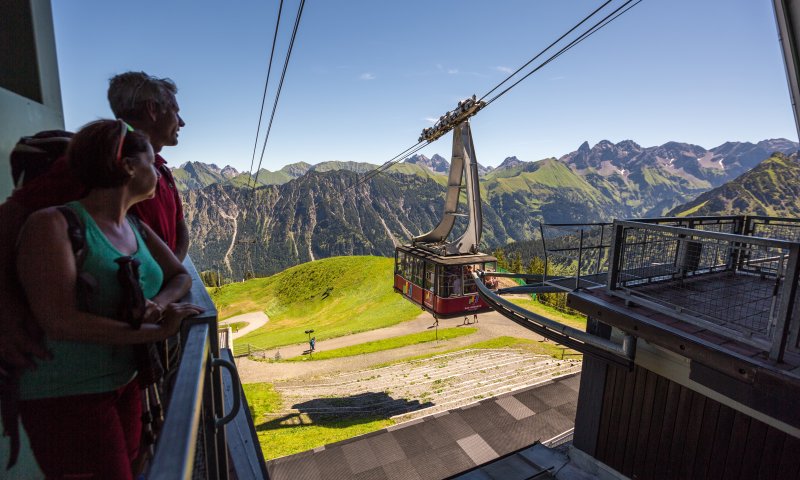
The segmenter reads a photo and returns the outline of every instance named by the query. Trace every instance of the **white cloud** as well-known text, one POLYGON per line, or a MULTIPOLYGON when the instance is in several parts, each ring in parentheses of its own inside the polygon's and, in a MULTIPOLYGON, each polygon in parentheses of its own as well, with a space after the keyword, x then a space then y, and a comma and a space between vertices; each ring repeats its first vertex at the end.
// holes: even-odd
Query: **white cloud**
POLYGON ((361 74, 359 77, 360 80, 364 80, 367 81, 376 79, 376 76, 373 74, 369 72, 368 72, 361 74))
POLYGON ((459 72, 459 70, 457 69, 449 69, 448 68, 447 73, 452 75, 454 74, 458 74, 459 72))
POLYGON ((500 72, 508 74, 512 73, 514 71, 512 68, 503 66, 496 66, 495 69, 500 72))
POLYGON ((438 120, 438 118, 430 117, 425 117, 425 119, 424 120, 432 124, 435 124, 438 120))

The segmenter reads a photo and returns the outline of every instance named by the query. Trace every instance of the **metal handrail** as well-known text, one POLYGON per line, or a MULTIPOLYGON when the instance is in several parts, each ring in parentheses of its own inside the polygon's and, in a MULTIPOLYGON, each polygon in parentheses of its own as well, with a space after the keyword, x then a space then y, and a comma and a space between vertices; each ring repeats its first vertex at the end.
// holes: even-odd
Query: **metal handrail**
POLYGON ((733 242, 738 242, 768 247, 772 247, 788 249, 792 247, 796 242, 737 234, 700 230, 682 227, 662 225, 639 221, 624 220, 615 222, 615 225, 626 227, 639 228, 671 233, 678 235, 697 236, 719 240, 733 242))
MULTIPOLYGON (((262 459, 254 464, 260 467, 261 478, 268 478, 250 416, 242 416, 246 403, 235 366, 227 357, 222 357, 217 332, 217 312, 191 260, 187 258, 183 263, 193 280, 192 290, 182 300, 204 307, 204 312, 183 322, 180 336, 182 340, 182 354, 175 375, 175 381, 168 393, 169 398, 165 421, 158 438, 154 456, 147 472, 147 479, 184 479, 201 477, 226 480, 231 473, 239 477, 235 462, 231 466, 231 447, 248 462, 253 457, 262 459), (233 447, 228 442, 227 425, 234 420, 241 424, 243 417, 249 425, 250 438, 243 442, 241 436, 242 426, 237 426, 237 435, 233 447), (231 410, 226 412, 226 402, 231 410)), ((253 478, 246 475, 241 478, 253 478)))
POLYGON ((485 286, 482 280, 483 275, 488 274, 483 272, 473 272, 472 275, 481 298, 496 311, 515 322, 537 333, 583 353, 589 353, 600 356, 612 361, 626 365, 633 361, 635 355, 636 341, 631 335, 625 335, 621 345, 612 341, 574 328, 527 310, 503 298, 485 286))
MULTIPOLYGON (((798 263, 800 255, 800 243, 768 237, 703 230, 678 226, 663 225, 649 221, 626 221, 615 222, 607 289, 608 293, 644 305, 672 316, 768 351, 770 359, 780 362, 787 348, 796 348, 798 321, 793 314, 798 281, 798 263), (785 262, 774 274, 774 287, 762 286, 761 301, 766 303, 758 310, 765 313, 764 319, 750 325, 756 317, 751 313, 744 317, 726 318, 725 323, 720 323, 721 318, 716 312, 692 311, 681 301, 675 302, 662 295, 660 299, 653 294, 654 290, 639 292, 640 287, 659 283, 663 286, 659 293, 675 296, 677 289, 684 288, 682 282, 687 278, 708 273, 727 271, 750 275, 756 274, 747 268, 757 263, 763 263, 770 258, 785 262), (640 230, 646 232, 667 234, 665 240, 683 242, 683 255, 687 255, 689 243, 700 245, 708 241, 714 241, 711 254, 702 266, 680 266, 675 264, 672 271, 639 273, 625 270, 623 263, 629 253, 638 255, 639 250, 629 250, 631 246, 643 247, 652 241, 647 237, 628 244, 624 239, 626 230, 640 230), (755 247, 768 254, 765 258, 749 258, 748 252, 755 247), (716 258, 718 245, 726 245, 728 258, 716 258), (778 256, 768 253, 776 248, 785 253, 778 256), (620 277, 624 274, 631 278, 623 282, 620 277), (771 295, 772 305, 768 303, 771 295)), ((725 301, 725 309, 740 308, 736 302, 746 301, 744 297, 731 296, 737 300, 725 301)), ((681 249, 677 246, 672 262, 677 262, 681 249)), ((700 261, 700 249, 693 256, 700 261)), ((747 217, 736 217, 744 224, 747 217)), ((698 295, 711 295, 698 291, 698 295)))
POLYGON ((191 477, 197 443, 197 437, 201 414, 201 410, 210 345, 209 338, 209 328, 207 324, 198 324, 190 327, 184 346, 179 369, 170 401, 170 406, 160 435, 148 478, 155 480, 164 480, 187 479, 191 477))

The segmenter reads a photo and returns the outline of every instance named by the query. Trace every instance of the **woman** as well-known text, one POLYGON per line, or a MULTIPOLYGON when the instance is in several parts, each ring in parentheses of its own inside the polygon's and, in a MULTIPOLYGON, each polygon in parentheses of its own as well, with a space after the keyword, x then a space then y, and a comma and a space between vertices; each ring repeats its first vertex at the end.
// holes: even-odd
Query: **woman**
POLYGON ((83 199, 67 204, 77 215, 83 225, 86 253, 75 256, 64 213, 53 207, 32 214, 20 234, 17 261, 18 275, 35 319, 45 332, 53 359, 39 363, 37 370, 25 372, 20 381, 20 414, 37 461, 47 478, 73 477, 77 478, 132 479, 131 462, 137 457, 141 431, 141 405, 133 345, 160 341, 176 333, 183 319, 202 310, 194 305, 176 302, 191 288, 191 278, 166 245, 144 224, 141 233, 125 215, 133 204, 153 196, 157 179, 153 151, 145 134, 131 130, 123 121, 101 120, 87 125, 72 139, 67 155, 73 171, 90 190, 83 199), (118 278, 119 270, 133 260, 139 264, 139 285, 147 300, 138 330, 120 319, 120 308, 131 296, 118 278))

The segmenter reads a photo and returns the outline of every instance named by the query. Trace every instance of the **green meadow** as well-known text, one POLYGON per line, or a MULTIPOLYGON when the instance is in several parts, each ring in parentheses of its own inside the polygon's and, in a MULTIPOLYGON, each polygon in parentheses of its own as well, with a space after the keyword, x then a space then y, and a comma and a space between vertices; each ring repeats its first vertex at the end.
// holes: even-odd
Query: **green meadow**
POLYGON ((393 291, 393 259, 373 256, 353 256, 349 257, 335 257, 301 264, 269 277, 259 278, 209 289, 211 297, 218 309, 221 320, 240 314, 263 310, 269 317, 267 325, 237 340, 237 344, 243 347, 248 344, 257 349, 266 349, 305 342, 309 337, 304 332, 313 328, 317 341, 385 327, 415 318, 422 311, 393 291))

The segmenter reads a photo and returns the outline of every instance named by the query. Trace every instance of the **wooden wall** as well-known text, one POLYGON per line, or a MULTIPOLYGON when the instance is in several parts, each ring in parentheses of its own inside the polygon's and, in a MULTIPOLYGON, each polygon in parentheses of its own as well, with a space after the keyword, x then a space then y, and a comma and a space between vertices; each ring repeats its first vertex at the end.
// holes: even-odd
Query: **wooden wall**
POLYGON ((586 356, 579 400, 574 445, 630 478, 645 479, 759 479, 800 479, 800 440, 639 366, 630 371, 586 356))

